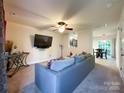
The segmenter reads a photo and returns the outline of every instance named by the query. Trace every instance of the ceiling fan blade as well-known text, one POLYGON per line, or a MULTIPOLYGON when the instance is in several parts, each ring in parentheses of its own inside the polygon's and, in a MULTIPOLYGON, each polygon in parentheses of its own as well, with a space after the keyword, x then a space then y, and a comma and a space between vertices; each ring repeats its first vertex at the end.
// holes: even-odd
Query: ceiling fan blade
POLYGON ((50 27, 52 28, 56 28, 57 30, 58 27, 54 25, 50 27))
POLYGON ((73 30, 73 28, 64 28, 67 30, 73 30))
POLYGON ((53 31, 57 31, 59 29, 53 29, 55 30, 51 30, 53 31))
POLYGON ((46 30, 52 28, 50 27, 54 27, 54 25, 50 25, 52 24, 48 25, 42 25, 35 28, 38 28, 40 30, 46 30))

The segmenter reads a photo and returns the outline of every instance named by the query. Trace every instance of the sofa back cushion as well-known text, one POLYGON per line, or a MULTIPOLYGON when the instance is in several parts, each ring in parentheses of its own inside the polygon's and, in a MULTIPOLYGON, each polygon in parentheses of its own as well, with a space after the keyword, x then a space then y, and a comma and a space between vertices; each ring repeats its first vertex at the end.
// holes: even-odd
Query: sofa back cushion
POLYGON ((75 59, 75 63, 80 62, 81 62, 86 59, 86 56, 84 55, 79 55, 74 57, 75 59))
POLYGON ((75 62, 81 62, 82 60, 80 56, 75 56, 74 59, 75 57, 75 62))
POLYGON ((60 60, 56 60, 51 63, 50 69, 55 71, 59 71, 64 69, 65 68, 74 64, 74 58, 66 58, 68 59, 60 60))

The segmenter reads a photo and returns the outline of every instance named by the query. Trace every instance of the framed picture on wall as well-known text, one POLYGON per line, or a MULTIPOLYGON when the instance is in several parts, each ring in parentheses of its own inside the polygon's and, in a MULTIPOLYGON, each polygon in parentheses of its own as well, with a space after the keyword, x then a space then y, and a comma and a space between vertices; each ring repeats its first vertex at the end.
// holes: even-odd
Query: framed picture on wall
POLYGON ((70 47, 72 47, 76 48, 77 46, 77 40, 73 38, 70 40, 70 47))

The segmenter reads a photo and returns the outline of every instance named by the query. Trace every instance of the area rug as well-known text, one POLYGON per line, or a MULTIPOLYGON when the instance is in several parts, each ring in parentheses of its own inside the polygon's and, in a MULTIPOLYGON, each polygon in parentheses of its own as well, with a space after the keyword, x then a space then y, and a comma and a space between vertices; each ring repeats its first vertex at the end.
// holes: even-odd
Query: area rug
MULTIPOLYGON (((124 86, 120 77, 119 76, 118 72, 117 72, 115 68, 114 70, 112 66, 112 68, 108 66, 108 63, 107 66, 99 64, 96 64, 96 66, 89 74, 77 87, 74 91, 73 93, 124 93, 124 89, 123 88, 124 86)), ((21 91, 21 93, 43 93, 41 92, 40 92, 38 88, 36 86, 34 82, 24 87, 21 91)))

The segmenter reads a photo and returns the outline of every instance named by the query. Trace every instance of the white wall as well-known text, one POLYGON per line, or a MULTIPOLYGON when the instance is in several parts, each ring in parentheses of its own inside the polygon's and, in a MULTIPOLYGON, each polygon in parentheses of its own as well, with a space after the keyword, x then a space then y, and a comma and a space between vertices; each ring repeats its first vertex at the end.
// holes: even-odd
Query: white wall
POLYGON ((98 49, 98 41, 100 40, 96 39, 93 38, 93 49, 98 49))
POLYGON ((124 55, 124 38, 122 38, 122 51, 124 55))
POLYGON ((42 62, 42 61, 47 59, 60 57, 60 48, 59 46, 62 40, 62 36, 60 34, 52 32, 44 31, 40 31, 37 29, 30 27, 15 23, 11 22, 7 22, 7 40, 11 40, 15 43, 13 44, 16 45, 20 51, 25 51, 30 52, 30 56, 29 54, 27 62, 29 64, 37 63, 38 62, 42 62), (38 34, 52 36, 53 38, 52 47, 51 47, 48 49, 40 49, 33 47, 34 38, 34 34, 38 34))
POLYGON ((116 62, 117 66, 119 69, 119 71, 122 67, 121 52, 121 31, 119 29, 117 32, 116 45, 116 62))
POLYGON ((92 31, 86 30, 84 31, 77 31, 78 37, 78 47, 76 48, 71 48, 67 45, 69 45, 69 34, 67 34, 63 35, 63 39, 64 51, 64 56, 67 56, 71 51, 73 54, 77 54, 82 52, 83 51, 90 53, 92 53, 92 31))

